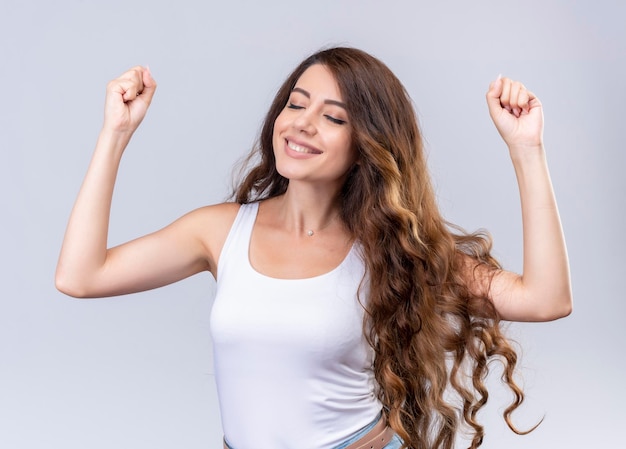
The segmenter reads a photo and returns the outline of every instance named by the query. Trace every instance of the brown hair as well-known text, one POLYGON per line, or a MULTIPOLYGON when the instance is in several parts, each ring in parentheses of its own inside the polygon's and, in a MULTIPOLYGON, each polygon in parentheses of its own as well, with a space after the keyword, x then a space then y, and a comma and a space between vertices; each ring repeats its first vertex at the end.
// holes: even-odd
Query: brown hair
POLYGON ((421 136, 412 103, 403 85, 381 61, 360 50, 340 47, 319 51, 303 61, 280 87, 264 122, 257 149, 249 158, 260 158, 235 192, 236 202, 243 203, 274 197, 285 192, 288 181, 276 171, 272 142, 274 121, 287 103, 290 92, 303 72, 313 64, 322 64, 333 73, 341 91, 353 132, 353 142, 358 152, 358 163, 352 168, 340 193, 342 218, 352 235, 361 244, 367 282, 362 291, 367 293, 364 329, 368 340, 375 352, 374 371, 379 388, 377 394, 387 411, 389 423, 409 448, 452 448, 459 425, 462 421, 472 428, 473 438, 471 448, 478 448, 485 432, 475 416, 487 401, 488 395, 484 380, 488 372, 487 363, 494 357, 503 363, 503 381, 514 393, 514 401, 504 412, 504 418, 511 429, 518 433, 511 421, 511 414, 523 402, 523 393, 512 378, 518 357, 501 331, 497 314, 487 295, 491 277, 501 268, 490 254, 491 242, 486 233, 467 234, 447 223, 438 210, 426 163, 421 136), (447 395, 451 391, 457 394, 461 405, 456 407, 447 395))

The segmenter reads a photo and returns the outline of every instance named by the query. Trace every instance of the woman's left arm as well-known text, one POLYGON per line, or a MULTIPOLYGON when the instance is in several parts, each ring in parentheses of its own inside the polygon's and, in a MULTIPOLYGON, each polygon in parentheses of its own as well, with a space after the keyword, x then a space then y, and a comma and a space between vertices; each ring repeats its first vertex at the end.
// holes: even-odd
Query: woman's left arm
POLYGON ((486 96, 490 114, 495 126, 509 148, 519 187, 521 201, 523 228, 523 273, 520 275, 505 271, 497 272, 490 285, 489 295, 502 319, 516 321, 548 321, 567 316, 572 311, 572 296, 567 252, 556 201, 551 182, 543 145, 543 114, 541 102, 520 83, 506 78, 499 78, 491 84, 486 96))

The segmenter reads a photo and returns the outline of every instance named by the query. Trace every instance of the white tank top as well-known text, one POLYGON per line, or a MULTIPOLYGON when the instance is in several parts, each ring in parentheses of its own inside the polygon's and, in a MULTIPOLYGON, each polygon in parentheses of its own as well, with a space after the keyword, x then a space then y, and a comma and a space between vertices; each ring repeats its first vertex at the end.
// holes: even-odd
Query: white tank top
POLYGON ((258 209, 258 202, 241 206, 224 245, 218 262, 217 292, 211 315, 211 331, 214 347, 215 374, 225 438, 234 449, 330 449, 341 443, 376 418, 382 407, 374 394, 375 382, 372 370, 373 352, 363 337, 363 309, 357 298, 357 291, 365 268, 355 245, 338 267, 323 275, 304 279, 275 279, 257 272, 249 263, 249 244, 258 209))

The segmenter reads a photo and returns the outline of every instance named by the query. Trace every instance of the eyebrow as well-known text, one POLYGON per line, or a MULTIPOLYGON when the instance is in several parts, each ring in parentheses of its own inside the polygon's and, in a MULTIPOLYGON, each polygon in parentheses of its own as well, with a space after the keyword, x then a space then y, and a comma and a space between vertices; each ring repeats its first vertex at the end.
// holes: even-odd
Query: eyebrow
MULTIPOLYGON (((326 104, 334 105, 347 109, 345 103, 344 103, 340 101, 329 99, 324 100, 325 105, 326 104)), ((300 93, 306 97, 310 99, 310 93, 304 89, 298 87, 294 87, 291 92, 296 92, 300 93)))

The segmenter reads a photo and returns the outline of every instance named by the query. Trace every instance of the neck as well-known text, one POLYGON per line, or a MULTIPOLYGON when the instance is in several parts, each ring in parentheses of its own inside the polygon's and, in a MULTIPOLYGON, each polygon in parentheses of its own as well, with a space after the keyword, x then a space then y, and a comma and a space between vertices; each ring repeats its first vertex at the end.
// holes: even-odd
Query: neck
POLYGON ((339 218, 340 212, 340 206, 337 195, 326 192, 317 191, 314 189, 292 188, 288 188, 283 196, 276 198, 277 206, 276 212, 278 219, 282 221, 287 231, 295 233, 299 235, 306 235, 310 237, 340 222, 339 218))

